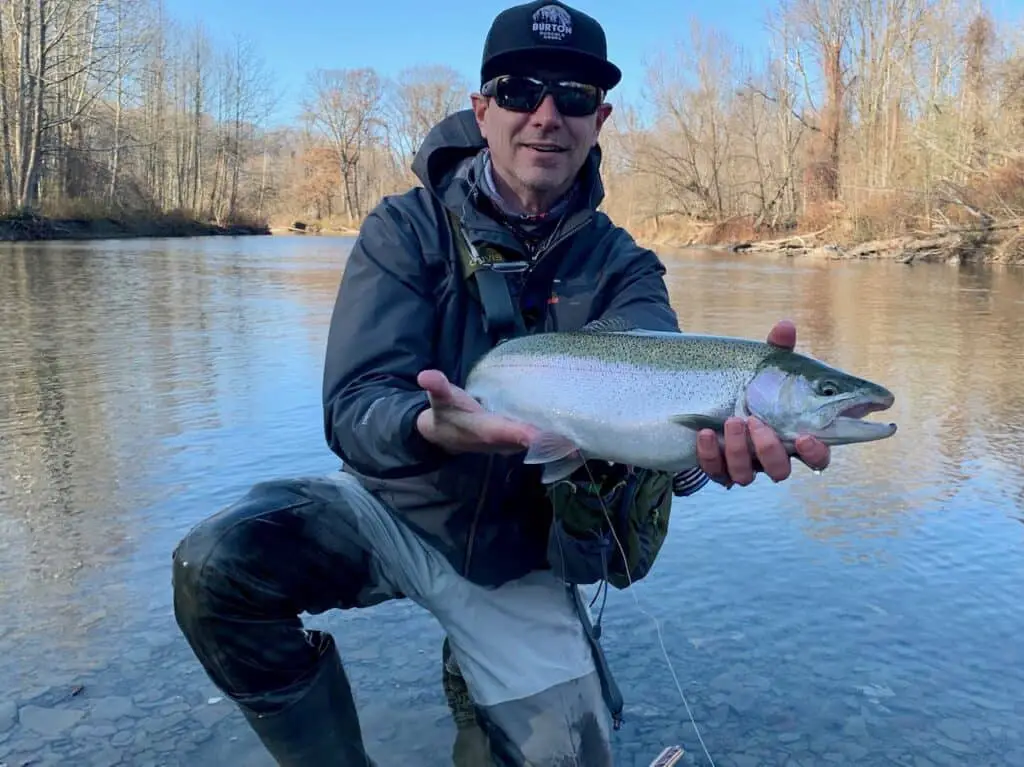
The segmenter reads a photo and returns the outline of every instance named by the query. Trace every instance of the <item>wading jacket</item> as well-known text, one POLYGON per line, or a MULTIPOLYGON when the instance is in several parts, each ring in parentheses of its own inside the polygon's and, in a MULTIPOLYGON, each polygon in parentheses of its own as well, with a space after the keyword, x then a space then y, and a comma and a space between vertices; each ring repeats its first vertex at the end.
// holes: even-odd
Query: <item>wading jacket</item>
MULTIPOLYGON (((491 587, 546 566, 552 512, 539 479, 540 467, 522 465, 522 454, 512 457, 472 454, 451 455, 425 440, 415 428, 416 416, 429 404, 415 377, 422 369, 437 368, 461 387, 473 363, 498 341, 493 325, 486 326, 479 292, 494 287, 467 277, 449 218, 454 214, 477 249, 493 249, 528 268, 506 276, 527 332, 574 330, 598 318, 614 316, 648 329, 679 330, 658 258, 597 209, 605 194, 599 173, 600 150, 595 146, 582 170, 574 205, 565 214, 552 238, 531 252, 489 206, 480 187, 478 155, 485 145, 470 110, 451 115, 433 128, 415 157, 412 169, 422 184, 401 195, 385 197, 366 218, 345 266, 329 331, 323 388, 325 434, 330 447, 343 461, 343 467, 449 559, 467 579, 491 587)), ((677 496, 699 488, 707 479, 697 469, 675 485, 677 496)))

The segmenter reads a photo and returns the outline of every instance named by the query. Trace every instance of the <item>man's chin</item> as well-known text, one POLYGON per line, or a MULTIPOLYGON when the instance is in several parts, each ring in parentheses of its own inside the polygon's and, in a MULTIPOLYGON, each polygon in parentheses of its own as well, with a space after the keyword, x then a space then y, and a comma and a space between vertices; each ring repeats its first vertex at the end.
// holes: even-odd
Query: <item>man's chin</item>
POLYGON ((527 187, 537 193, 548 194, 567 186, 570 178, 563 168, 555 172, 550 169, 529 168, 522 174, 521 179, 527 187))

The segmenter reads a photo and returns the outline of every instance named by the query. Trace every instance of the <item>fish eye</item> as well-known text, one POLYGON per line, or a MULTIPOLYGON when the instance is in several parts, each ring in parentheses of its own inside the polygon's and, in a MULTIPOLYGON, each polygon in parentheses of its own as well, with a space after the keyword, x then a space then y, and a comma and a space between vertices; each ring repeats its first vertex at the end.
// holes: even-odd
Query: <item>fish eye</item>
POLYGON ((838 385, 831 381, 827 381, 819 382, 818 390, 820 395, 827 397, 833 397, 839 395, 839 389, 838 385))

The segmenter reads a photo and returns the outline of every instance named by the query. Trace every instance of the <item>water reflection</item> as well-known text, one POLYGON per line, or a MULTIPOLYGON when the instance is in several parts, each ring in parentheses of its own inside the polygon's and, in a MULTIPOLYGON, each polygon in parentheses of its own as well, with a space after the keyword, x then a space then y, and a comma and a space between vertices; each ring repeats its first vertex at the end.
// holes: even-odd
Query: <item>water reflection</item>
POLYGON ((775 319, 788 316, 797 323, 800 349, 888 385, 898 396, 890 417, 902 427, 894 439, 875 445, 837 448, 835 466, 851 484, 838 489, 836 483, 793 483, 787 487, 815 494, 821 503, 834 493, 856 493, 866 488, 873 494, 903 496, 904 503, 845 502, 840 510, 868 519, 922 506, 912 495, 921 490, 937 502, 951 499, 964 484, 981 473, 1000 472, 1019 477, 1021 469, 1017 448, 1024 440, 1024 388, 1019 383, 1019 368, 1024 357, 1017 341, 1022 327, 1019 300, 1024 291, 1024 274, 1019 270, 979 271, 869 263, 796 264, 791 269, 778 262, 747 264, 744 271, 732 270, 712 294, 707 292, 722 272, 715 256, 671 262, 671 294, 688 329, 762 337, 775 319))
MULTIPOLYGON (((800 349, 888 385, 897 395, 898 435, 884 443, 836 449, 833 469, 818 478, 800 470, 791 482, 729 491, 713 488, 677 506, 662 560, 636 593, 662 623, 666 645, 718 763, 753 755, 762 763, 844 761, 865 764, 971 761, 1024 764, 1016 723, 1021 709, 1021 620, 1014 598, 1024 571, 1024 497, 1024 389, 1019 382, 1024 272, 885 264, 733 259, 716 254, 666 254, 672 299, 686 329, 762 338, 781 316, 797 321, 800 349)), ((105 758, 113 748, 125 763, 269 764, 236 715, 217 698, 174 628, 169 605, 169 551, 182 532, 262 478, 327 470, 335 465, 322 440, 319 405, 322 350, 338 280, 351 239, 272 237, 10 245, 0 255, 0 672, 0 683, 18 705, 83 712, 83 724, 125 707, 112 725, 82 730, 60 717, 8 726, 0 707, 0 762, 49 756, 71 763, 105 758), (73 684, 85 684, 85 693, 66 698, 73 684)), ((433 623, 408 605, 390 605, 365 614, 319 617, 339 637, 377 755, 444 765, 451 732, 439 685, 439 633, 433 623)), ((622 764, 646 764, 668 740, 699 748, 665 667, 655 629, 626 594, 613 594, 606 615, 609 652, 627 696, 629 722, 617 745, 622 764)))

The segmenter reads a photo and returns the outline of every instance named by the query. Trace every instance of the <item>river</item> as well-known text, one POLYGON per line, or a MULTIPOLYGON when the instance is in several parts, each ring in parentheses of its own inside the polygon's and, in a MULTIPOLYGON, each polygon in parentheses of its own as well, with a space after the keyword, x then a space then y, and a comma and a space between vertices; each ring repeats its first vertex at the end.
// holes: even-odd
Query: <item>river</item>
MULTIPOLYGON (((605 612, 605 646, 626 698, 625 725, 614 737, 618 765, 646 765, 665 744, 682 742, 698 764, 707 764, 661 648, 653 618, 716 765, 1023 765, 1024 761, 1024 613, 1019 606, 1024 567, 1024 271, 881 263, 774 260, 696 252, 665 255, 673 301, 687 329, 763 338, 776 318, 791 317, 798 326, 799 348, 891 387, 900 431, 887 442, 835 449, 833 466, 819 477, 800 467, 788 482, 725 490, 714 485, 675 505, 671 536, 652 575, 631 593, 612 593, 605 612)), ((204 675, 175 626, 170 605, 170 550, 191 525, 238 497, 249 484, 274 476, 332 471, 337 466, 322 440, 320 402, 321 355, 337 282, 351 240, 343 238, 212 238, 3 245, 0 258, 0 765, 272 765, 240 718, 204 675)), ((446 765, 453 733, 440 685, 440 632, 434 621, 409 604, 393 603, 359 613, 331 613, 310 622, 335 632, 355 688, 369 748, 379 765, 446 765)))

